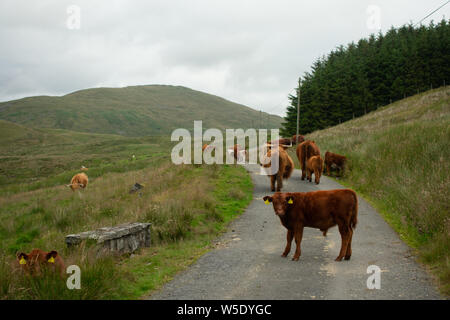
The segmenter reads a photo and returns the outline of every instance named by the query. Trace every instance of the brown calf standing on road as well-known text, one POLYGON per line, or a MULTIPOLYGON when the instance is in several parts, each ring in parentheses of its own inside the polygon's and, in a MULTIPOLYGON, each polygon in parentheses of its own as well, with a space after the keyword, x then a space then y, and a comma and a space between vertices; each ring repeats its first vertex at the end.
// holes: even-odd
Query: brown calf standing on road
POLYGON ((301 180, 304 180, 306 175, 306 163, 309 158, 313 156, 319 155, 320 157, 320 150, 314 141, 308 140, 301 143, 297 146, 296 152, 301 168, 302 171, 301 180))
POLYGON ((314 173, 315 179, 315 183, 318 184, 320 183, 320 178, 323 171, 323 160, 322 158, 319 154, 318 156, 314 156, 308 159, 306 165, 307 176, 307 180, 311 182, 312 180, 312 173, 314 173))
POLYGON ((333 165, 335 165, 339 170, 339 175, 343 175, 345 169, 345 165, 347 160, 348 159, 344 156, 327 151, 325 154, 325 163, 327 174, 328 175, 330 175, 331 167, 333 165))
POLYGON ((352 190, 348 189, 339 189, 337 190, 317 191, 304 193, 300 192, 294 193, 281 193, 277 192, 272 196, 266 196, 263 198, 266 204, 272 202, 275 213, 280 219, 283 226, 288 230, 287 235, 287 244, 282 256, 285 257, 289 254, 291 247, 291 242, 295 237, 296 246, 296 250, 292 260, 297 262, 301 254, 301 248, 300 248, 304 227, 308 227, 320 229, 325 235, 328 229, 334 226, 338 225, 342 240, 340 252, 338 256, 335 260, 340 261, 344 258, 349 261, 352 253, 351 246, 353 231, 357 224, 358 202, 356 193, 352 190))

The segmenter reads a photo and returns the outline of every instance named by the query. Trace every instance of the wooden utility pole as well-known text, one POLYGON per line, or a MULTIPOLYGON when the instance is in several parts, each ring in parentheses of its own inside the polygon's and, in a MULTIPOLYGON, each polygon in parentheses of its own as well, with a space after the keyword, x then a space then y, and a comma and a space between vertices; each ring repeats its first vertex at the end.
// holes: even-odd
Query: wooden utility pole
MULTIPOLYGON (((296 131, 296 135, 299 135, 299 123, 300 105, 300 97, 301 77, 299 77, 298 83, 298 87, 297 100, 298 98, 297 105, 297 118, 296 131)), ((296 136, 296 142, 298 142, 298 138, 296 136)))
POLYGON ((260 125, 259 127, 261 130, 262 126, 262 110, 260 110, 260 125))

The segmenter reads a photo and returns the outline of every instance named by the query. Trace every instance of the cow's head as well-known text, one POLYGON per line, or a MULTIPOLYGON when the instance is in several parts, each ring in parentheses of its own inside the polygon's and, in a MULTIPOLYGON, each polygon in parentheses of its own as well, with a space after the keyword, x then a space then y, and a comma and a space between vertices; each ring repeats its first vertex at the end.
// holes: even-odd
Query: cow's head
POLYGON ((274 149, 274 145, 267 143, 267 144, 263 146, 260 152, 261 152, 261 156, 260 165, 262 167, 269 168, 271 167, 272 155, 275 155, 277 152, 275 148, 274 149))
POLYGON ((293 135, 292 140, 291 138, 292 143, 297 144, 297 143, 299 144, 305 141, 304 137, 301 135, 293 135))
POLYGON ((263 201, 264 200, 266 204, 268 204, 272 203, 276 215, 277 215, 282 218, 294 203, 294 201, 295 201, 293 196, 288 194, 289 193, 281 193, 277 192, 272 196, 267 196, 263 197, 263 201))
POLYGON ((17 254, 17 261, 20 267, 26 272, 30 274, 37 275, 41 274, 41 267, 45 266, 52 267, 59 262, 55 260, 58 255, 57 251, 45 252, 38 249, 34 249, 30 254, 22 253, 17 254))

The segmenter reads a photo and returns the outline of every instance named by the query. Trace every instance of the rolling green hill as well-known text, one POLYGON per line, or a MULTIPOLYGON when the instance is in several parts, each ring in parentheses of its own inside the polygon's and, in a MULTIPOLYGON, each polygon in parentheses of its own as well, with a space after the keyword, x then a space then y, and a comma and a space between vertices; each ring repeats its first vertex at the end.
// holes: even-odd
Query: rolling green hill
POLYGON ((233 128, 279 128, 283 118, 278 116, 260 112, 240 104, 234 103, 219 97, 179 86, 157 85, 149 85, 120 88, 97 88, 78 91, 60 97, 48 96, 36 96, 0 103, 0 119, 32 127, 62 129, 82 132, 115 134, 127 136, 168 135, 176 128, 185 128, 192 131, 194 120, 203 120, 203 128, 216 128, 220 129, 233 128))

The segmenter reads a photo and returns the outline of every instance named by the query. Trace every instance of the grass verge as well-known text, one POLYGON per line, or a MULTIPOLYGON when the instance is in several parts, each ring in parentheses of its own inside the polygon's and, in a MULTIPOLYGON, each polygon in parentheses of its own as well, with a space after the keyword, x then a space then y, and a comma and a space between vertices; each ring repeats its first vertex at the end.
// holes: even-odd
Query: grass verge
POLYGON ((211 169, 219 174, 213 184, 212 198, 215 204, 215 214, 213 219, 202 217, 192 222, 194 226, 203 225, 202 229, 207 228, 209 232, 199 232, 183 241, 177 241, 169 243, 165 242, 144 250, 138 255, 128 260, 122 264, 123 270, 133 275, 133 279, 122 284, 121 298, 135 299, 147 296, 156 290, 161 288, 163 284, 170 280, 179 272, 194 262, 202 255, 211 249, 211 243, 221 232, 225 231, 229 222, 242 213, 252 198, 253 185, 250 177, 243 167, 235 166, 229 166, 225 165, 211 169))

